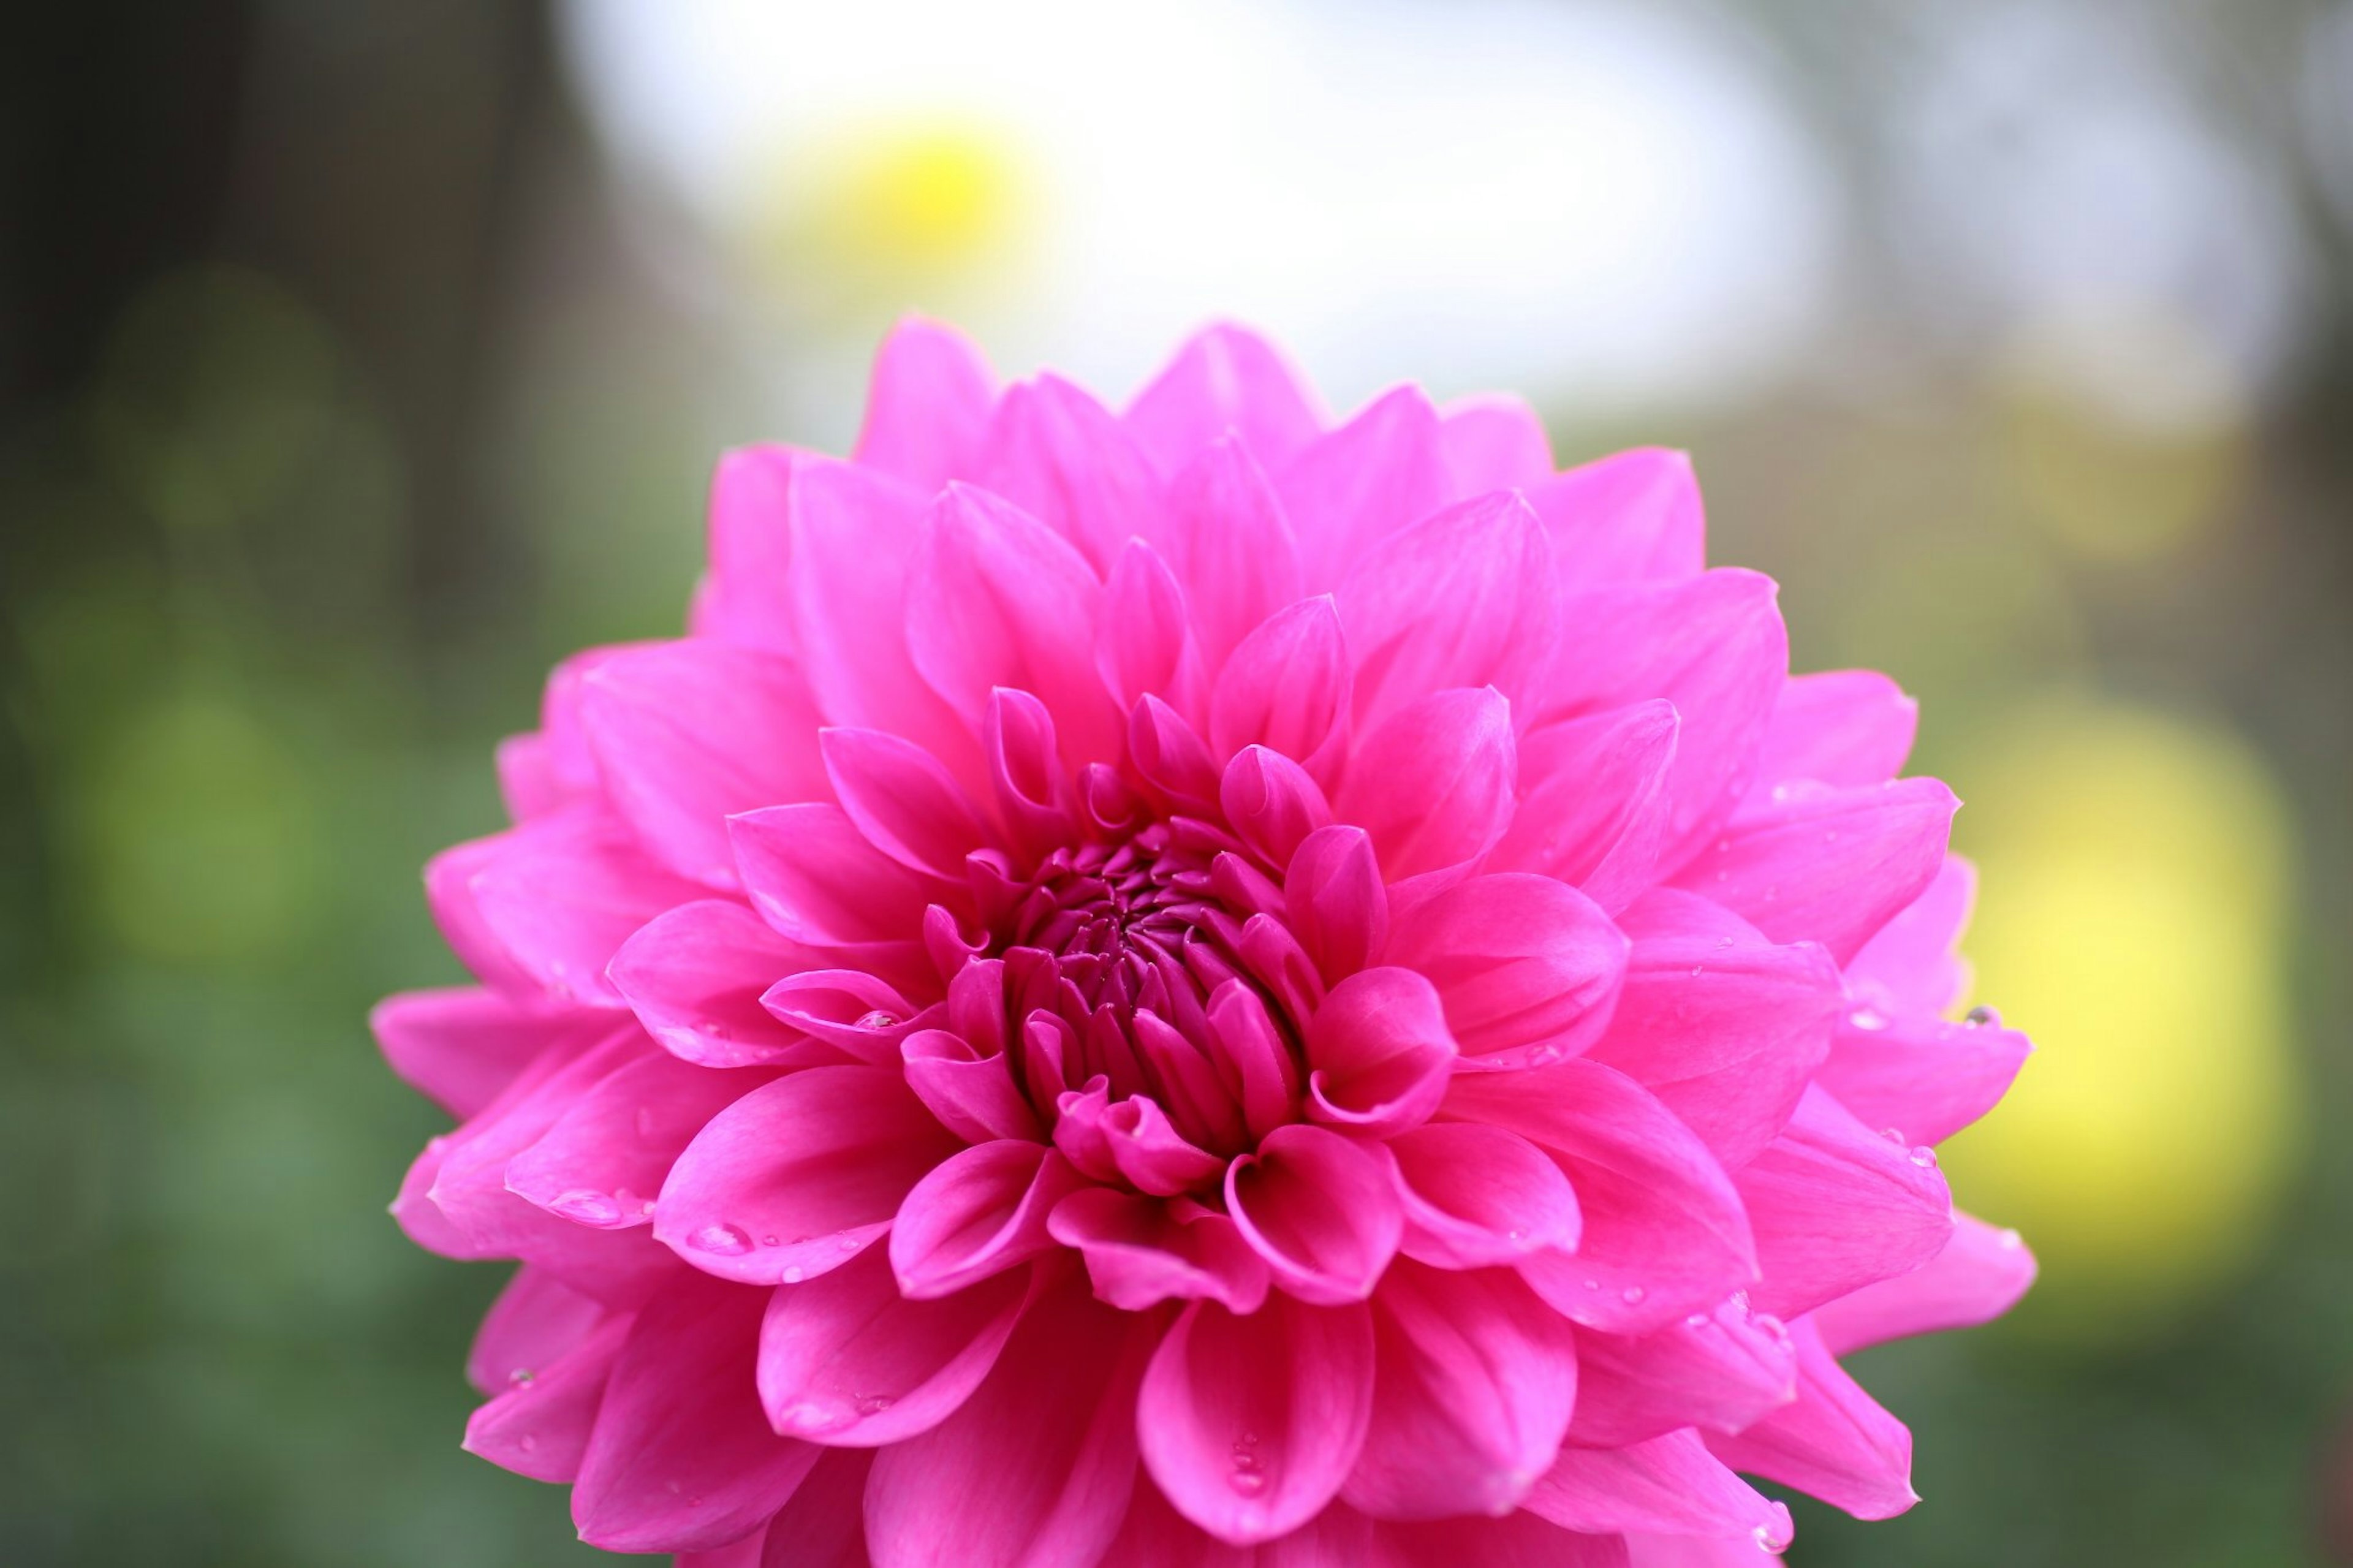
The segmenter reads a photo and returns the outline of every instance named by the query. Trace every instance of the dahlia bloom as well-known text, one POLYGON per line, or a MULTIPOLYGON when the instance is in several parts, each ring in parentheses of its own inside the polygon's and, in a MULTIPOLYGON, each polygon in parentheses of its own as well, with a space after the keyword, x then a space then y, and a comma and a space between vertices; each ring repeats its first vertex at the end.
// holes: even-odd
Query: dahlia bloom
POLYGON ((433 911, 479 985, 391 998, 375 1022, 395 1068, 459 1119, 409 1172, 394 1212, 417 1243, 451 1258, 522 1260, 474 1344, 472 1452, 572 1490, 584 1539, 702 1568, 1177 1568, 1757 1564, 1787 1543, 1788 1515, 1736 1472, 1787 1483, 1868 1519, 1908 1507, 1909 1435, 1839 1368, 1848 1349, 1997 1315, 2033 1271, 2016 1237, 1955 1213, 1929 1147, 1992 1106, 2029 1047, 1983 1012, 1954 1024, 1970 874, 1946 848, 1954 796, 1934 779, 1901 779, 1915 706, 1878 674, 1790 676, 1771 581, 1703 565, 1701 505, 1682 458, 1640 450, 1556 474, 1541 426, 1509 399, 1439 408, 1408 386, 1335 426, 1261 340, 1225 327, 1198 336, 1122 415, 1051 375, 1004 388, 954 333, 912 321, 882 348, 853 458, 765 447, 730 454, 713 485, 709 570, 684 639, 585 652, 554 673, 540 727, 499 754, 513 827, 442 854, 427 872, 433 911))

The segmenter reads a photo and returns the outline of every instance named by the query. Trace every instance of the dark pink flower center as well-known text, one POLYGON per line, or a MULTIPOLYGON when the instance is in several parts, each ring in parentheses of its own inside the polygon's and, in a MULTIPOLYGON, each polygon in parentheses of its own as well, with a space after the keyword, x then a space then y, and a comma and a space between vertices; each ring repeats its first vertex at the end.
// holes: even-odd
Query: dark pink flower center
POLYGON ((1053 849, 1025 878, 990 856, 976 868, 990 956, 1000 961, 1015 1079, 1058 1145, 1088 1173, 1125 1185, 1134 1180, 1103 1145, 1104 1138, 1155 1146, 1176 1187, 1213 1190, 1225 1160, 1250 1150, 1268 1129, 1297 1118, 1305 1015, 1314 1000, 1297 944, 1282 922, 1282 887, 1224 828, 1179 816, 1152 822, 1121 840, 1053 849))

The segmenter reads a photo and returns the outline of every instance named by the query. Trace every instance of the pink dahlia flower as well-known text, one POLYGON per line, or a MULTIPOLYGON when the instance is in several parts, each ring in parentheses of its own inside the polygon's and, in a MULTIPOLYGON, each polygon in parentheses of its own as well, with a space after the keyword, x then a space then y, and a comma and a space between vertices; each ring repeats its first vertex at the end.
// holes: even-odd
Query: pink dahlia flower
POLYGON ((415 1163, 394 1211, 417 1243, 449 1257, 522 1261, 475 1343, 472 1451, 572 1492, 586 1541, 706 1568, 1754 1564, 1787 1542, 1788 1516, 1736 1473, 1769 1478, 1872 1519, 1910 1504, 1907 1432, 1840 1370, 1843 1351, 2000 1313, 2032 1273, 2017 1238, 1956 1214, 1928 1147, 1995 1103, 2028 1047, 1985 1015, 1950 1024, 1970 873, 1947 852, 1951 793, 1901 770, 1915 707, 1874 673, 1790 677, 1770 580, 1702 565, 1701 505, 1682 458, 1640 450, 1556 474, 1537 421, 1507 399, 1440 408, 1405 387, 1334 426, 1264 342, 1229 328, 1201 335, 1121 415, 1051 375, 1002 389, 962 339, 916 321, 882 349, 854 458, 759 447, 730 455, 713 487, 711 567, 685 639, 586 652, 555 671, 540 727, 500 753, 515 826, 443 854, 427 874, 435 914, 479 986, 392 998, 375 1021, 392 1064, 460 1120, 415 1163))

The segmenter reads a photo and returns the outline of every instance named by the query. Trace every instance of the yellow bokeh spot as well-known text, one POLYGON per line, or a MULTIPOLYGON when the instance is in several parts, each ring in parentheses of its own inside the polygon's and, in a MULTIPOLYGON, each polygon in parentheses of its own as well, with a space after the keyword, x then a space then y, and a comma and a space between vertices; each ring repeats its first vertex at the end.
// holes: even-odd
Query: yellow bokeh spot
POLYGON ((840 130, 779 160, 751 237, 760 268, 788 286, 845 295, 923 293, 978 279, 1005 260, 1023 227, 1027 201, 1021 160, 1007 138, 984 126, 954 124, 886 125, 840 130))
POLYGON ((2020 724, 1966 772, 1963 847, 1980 861, 1982 898, 1965 949, 1977 965, 1976 994, 2034 1037, 2039 1050, 2001 1107, 1943 1151, 1964 1203, 2025 1231, 2043 1261, 2043 1279, 2023 1320, 2050 1332, 2102 1334, 2157 1322, 2227 1279, 2258 1244, 2300 1136, 2284 977, 2290 826, 2278 793, 2258 761, 2228 738, 2150 713, 2071 704, 2020 724))

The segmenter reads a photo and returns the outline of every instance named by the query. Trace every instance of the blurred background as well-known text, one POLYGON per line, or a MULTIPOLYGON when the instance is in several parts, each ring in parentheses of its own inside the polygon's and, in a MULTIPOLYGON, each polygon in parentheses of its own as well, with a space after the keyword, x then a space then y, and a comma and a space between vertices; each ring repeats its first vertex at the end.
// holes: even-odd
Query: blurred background
POLYGON ((382 1210, 437 1115, 378 1064, 363 1017, 380 993, 457 977, 426 920, 417 871, 431 850, 498 824, 491 744, 532 722, 543 670, 577 645, 674 632, 700 556, 703 481, 724 443, 847 440, 876 337, 911 306, 966 323, 1008 374, 1050 363, 1123 396, 1191 324, 1226 313, 1279 333, 1343 411, 1391 380, 1528 392, 1566 462, 1639 441, 1688 446, 1709 491, 1714 557, 1779 575, 1799 668, 1883 667, 1925 701, 1917 758, 1968 800, 1957 837, 1985 867, 1976 992, 2042 1042, 2010 1103, 1945 1151, 1962 1202, 2034 1242, 2045 1283, 2008 1324, 1861 1357, 1860 1376, 1915 1427, 1921 1507, 1880 1527, 1800 1507, 1800 1567, 2353 1563, 2353 5, 2342 0, 1267 1, 1145 8, 1083 0, 861 0, 861 5, 87 0, 15 8, 0 68, 0 1554, 8 1564, 576 1565, 563 1496, 462 1456, 462 1350, 499 1277, 412 1250, 382 1210))

